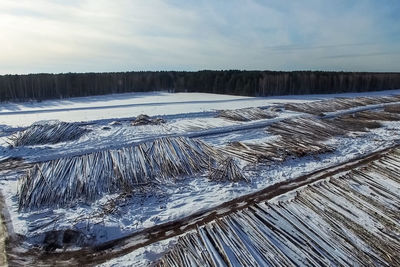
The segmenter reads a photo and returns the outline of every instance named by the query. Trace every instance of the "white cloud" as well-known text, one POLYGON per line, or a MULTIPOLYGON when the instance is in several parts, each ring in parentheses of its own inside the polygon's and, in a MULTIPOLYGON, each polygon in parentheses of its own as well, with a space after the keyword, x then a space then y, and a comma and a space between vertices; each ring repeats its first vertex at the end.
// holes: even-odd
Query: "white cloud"
POLYGON ((385 70, 400 71, 398 64, 392 58, 399 59, 397 46, 388 43, 377 21, 382 18, 375 15, 369 4, 353 7, 346 6, 344 1, 334 1, 343 5, 336 5, 331 1, 307 1, 300 3, 292 1, 259 1, 255 0, 209 1, 116 0, 54 1, 47 0, 21 1, 3 0, 0 3, 0 23, 2 30, 0 37, 0 73, 107 71, 146 70, 169 69, 186 69, 190 70, 203 69, 306 69, 363 70, 385 70))

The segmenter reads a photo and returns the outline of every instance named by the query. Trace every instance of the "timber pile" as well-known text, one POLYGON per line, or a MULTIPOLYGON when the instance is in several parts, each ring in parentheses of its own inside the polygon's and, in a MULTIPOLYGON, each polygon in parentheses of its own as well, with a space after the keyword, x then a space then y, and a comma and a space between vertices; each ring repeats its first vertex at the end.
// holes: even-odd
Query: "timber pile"
POLYGON ((143 114, 141 114, 133 121, 131 123, 132 126, 150 125, 159 125, 165 123, 165 120, 161 118, 155 118, 153 119, 147 115, 143 114))
POLYGON ((217 168, 216 168, 209 173, 209 179, 213 181, 228 181, 232 182, 245 181, 249 181, 244 175, 242 171, 235 162, 233 158, 232 157, 228 157, 228 158, 221 162, 217 168))
POLYGON ((370 130, 370 129, 374 129, 378 128, 382 126, 381 121, 400 121, 400 115, 384 111, 363 111, 352 114, 347 115, 343 115, 334 119, 325 119, 324 121, 331 124, 334 127, 340 128, 344 131, 349 132, 366 132, 370 130))
POLYGON ((273 124, 269 126, 267 131, 281 138, 270 143, 254 144, 249 144, 241 142, 237 142, 231 143, 220 149, 225 153, 230 156, 238 158, 251 163, 264 162, 262 163, 281 162, 285 160, 289 157, 300 157, 308 155, 322 154, 334 150, 329 146, 322 143, 322 142, 334 136, 346 134, 346 131, 331 124, 315 118, 303 118, 287 119, 273 124))
POLYGON ((275 112, 273 112, 266 110, 261 109, 257 107, 253 107, 251 108, 246 108, 231 110, 225 110, 219 111, 217 117, 224 118, 229 120, 238 121, 248 121, 264 119, 268 119, 276 117, 276 116, 275 112))
POLYGON ((360 112, 354 115, 346 115, 333 119, 319 119, 310 117, 302 118, 293 118, 274 123, 268 127, 268 132, 279 137, 278 139, 270 143, 252 144, 241 142, 236 142, 230 143, 220 150, 230 156, 252 163, 263 162, 263 163, 276 162, 281 162, 285 160, 289 157, 299 157, 320 154, 333 151, 333 148, 323 143, 325 141, 333 137, 346 134, 353 131, 361 132, 380 127, 382 125, 376 120, 399 120, 399 117, 386 112, 360 112))
POLYGON ((302 118, 289 119, 272 124, 267 131, 273 134, 282 136, 285 140, 300 138, 316 142, 317 141, 325 141, 332 137, 340 135, 344 135, 352 131, 366 132, 369 129, 374 129, 382 126, 379 121, 394 121, 400 119, 399 117, 383 111, 377 112, 364 111, 353 114, 345 115, 332 119, 302 118))
POLYGON ((348 132, 366 132, 370 130, 368 129, 374 129, 379 128, 383 125, 377 121, 368 119, 360 118, 350 115, 346 116, 343 116, 329 121, 332 125, 344 130, 348 132))
POLYGON ((259 144, 249 144, 242 142, 232 142, 227 145, 221 149, 224 153, 232 157, 238 158, 245 161, 252 163, 256 163, 265 161, 269 160, 278 161, 283 161, 283 157, 281 152, 279 148, 274 146, 274 145, 269 143, 259 144))
POLYGON ((94 201, 106 193, 129 192, 137 186, 152 183, 163 183, 175 180, 178 176, 191 175, 205 171, 212 165, 224 159, 219 152, 200 140, 179 137, 171 138, 165 137, 154 141, 116 150, 107 150, 74 157, 64 158, 37 164, 19 179, 19 210, 28 210, 50 206, 64 206, 80 201, 87 203, 94 201))
POLYGON ((334 136, 340 135, 344 135, 346 131, 326 121, 314 118, 308 117, 306 118, 301 118, 287 119, 273 124, 268 128, 268 132, 273 134, 282 136, 285 140, 298 139, 298 138, 308 140, 319 141, 323 141, 328 139, 334 136))
POLYGON ((313 142, 315 141, 299 138, 286 139, 282 138, 270 143, 254 144, 250 144, 242 142, 233 142, 222 148, 221 151, 230 156, 235 157, 250 163, 260 163, 282 162, 289 157, 301 157, 311 155, 320 154, 333 151, 333 148, 330 147, 319 142, 313 142))
POLYGON ((395 104, 397 105, 388 105, 384 107, 384 110, 385 112, 396 113, 400 114, 400 104, 395 104))
POLYGON ((366 120, 375 121, 373 120, 380 121, 399 121, 400 119, 400 114, 390 113, 392 112, 380 111, 361 111, 363 112, 359 112, 349 115, 346 116, 358 120, 366 120))
POLYGON ((326 100, 316 101, 305 103, 293 103, 285 105, 285 109, 304 113, 308 113, 316 115, 320 115, 328 112, 332 112, 363 106, 396 102, 400 101, 400 96, 394 96, 390 97, 369 97, 347 98, 339 98, 326 100))
POLYGON ((294 197, 289 196, 282 201, 274 200, 256 203, 239 211, 233 211, 229 214, 205 224, 199 225, 197 229, 181 236, 175 245, 153 265, 160 266, 329 266, 400 266, 400 216, 399 212, 400 200, 399 190, 400 186, 400 153, 398 149, 396 152, 373 162, 368 165, 352 171, 340 177, 333 177, 299 189, 294 197))
POLYGON ((59 122, 59 121, 54 122, 48 121, 44 123, 37 123, 32 125, 25 130, 17 133, 9 137, 9 144, 15 147, 33 145, 52 144, 74 140, 78 139, 83 135, 89 131, 76 123, 59 122))

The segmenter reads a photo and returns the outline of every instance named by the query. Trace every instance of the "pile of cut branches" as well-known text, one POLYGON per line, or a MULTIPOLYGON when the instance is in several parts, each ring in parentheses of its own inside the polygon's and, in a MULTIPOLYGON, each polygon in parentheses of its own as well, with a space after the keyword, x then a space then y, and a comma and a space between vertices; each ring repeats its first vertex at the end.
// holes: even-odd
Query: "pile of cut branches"
POLYGON ((199 140, 180 137, 165 137, 154 141, 120 149, 99 151, 84 155, 59 159, 37 164, 19 179, 19 209, 26 210, 50 206, 64 206, 79 201, 87 203, 97 199, 105 193, 130 192, 136 186, 152 183, 163 183, 174 180, 179 176, 190 175, 208 170, 210 165, 214 165, 224 159, 219 152, 207 144, 199 140))
POLYGON ((291 103, 285 105, 285 109, 300 112, 313 114, 318 115, 328 112, 333 112, 352 108, 362 106, 387 103, 396 102, 400 101, 400 96, 392 96, 388 97, 368 97, 346 98, 339 98, 324 100, 302 103, 291 103))
POLYGON ((179 236, 176 243, 156 262, 151 265, 161 267, 170 266, 213 266, 217 263, 221 266, 318 266, 353 265, 368 266, 372 264, 386 266, 400 266, 400 241, 396 233, 400 233, 399 214, 399 195, 400 181, 399 177, 400 165, 399 150, 361 167, 341 175, 335 175, 304 187, 297 188, 281 200, 256 200, 254 203, 236 210, 232 209, 226 215, 220 215, 228 206, 214 211, 216 218, 207 222, 197 224, 195 230, 179 236), (360 214, 364 217, 362 221, 354 218, 360 214))
POLYGON ((246 108, 231 110, 225 110, 219 111, 217 117, 223 118, 235 121, 248 121, 264 119, 268 119, 276 117, 276 113, 262 109, 257 107, 253 107, 251 108, 246 108))
POLYGON ((400 115, 400 104, 396 104, 394 105, 388 105, 384 107, 384 111, 386 112, 395 113, 399 113, 400 115))
POLYGON ((399 121, 400 119, 400 115, 398 114, 393 113, 384 111, 361 111, 363 112, 358 112, 354 114, 346 116, 353 118, 357 120, 368 120, 375 121, 373 120, 380 121, 399 121))
POLYGON ((141 114, 133 121, 131 123, 132 126, 150 125, 159 125, 165 123, 165 120, 161 118, 152 118, 147 115, 143 114, 141 114))
POLYGON ((9 137, 9 141, 10 145, 15 147, 20 146, 37 145, 48 144, 52 144, 74 140, 78 139, 83 135, 89 131, 77 123, 71 123, 55 121, 47 121, 42 123, 36 123, 32 125, 23 131, 15 133, 15 134, 9 137))
POLYGON ((311 140, 318 141, 322 141, 328 139, 333 136, 342 135, 346 133, 346 131, 342 129, 337 127, 337 125, 333 125, 327 121, 309 117, 305 118, 300 118, 288 119, 273 124, 267 129, 270 133, 281 136, 288 140, 298 138, 311 140))
POLYGON ((244 180, 245 181, 249 181, 244 175, 232 157, 228 157, 223 161, 214 169, 209 173, 209 179, 215 181, 226 181, 235 182, 244 180))
POLYGON ((348 116, 344 116, 331 120, 330 122, 332 125, 342 129, 348 132, 366 132, 370 129, 374 129, 379 128, 383 125, 381 123, 375 120, 370 119, 367 117, 358 117, 350 115, 346 115, 348 116))
POLYGON ((296 138, 291 139, 281 138, 271 143, 251 144, 240 142, 233 142, 220 149, 227 155, 238 158, 247 162, 253 163, 264 162, 262 163, 277 162, 281 162, 285 160, 289 157, 300 157, 310 155, 320 154, 333 151, 333 148, 319 142, 314 142, 308 139, 296 138))

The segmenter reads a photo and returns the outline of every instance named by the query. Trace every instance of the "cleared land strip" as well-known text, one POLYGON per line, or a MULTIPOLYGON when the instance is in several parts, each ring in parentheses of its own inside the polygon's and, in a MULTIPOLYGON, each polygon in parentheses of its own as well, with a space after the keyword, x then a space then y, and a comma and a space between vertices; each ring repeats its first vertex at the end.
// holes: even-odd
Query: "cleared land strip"
MULTIPOLYGON (((11 257, 10 261, 17 262, 22 258, 36 264, 80 264, 91 265, 104 262, 112 258, 124 255, 137 249, 153 243, 183 234, 191 230, 195 230, 202 225, 206 225, 215 221, 250 208, 275 197, 335 175, 349 171, 359 167, 364 166, 373 161, 378 161, 382 158, 392 153, 399 145, 376 152, 334 167, 326 168, 290 181, 282 182, 266 188, 258 192, 247 195, 225 203, 210 210, 202 211, 182 219, 150 228, 121 239, 115 240, 93 248, 87 248, 71 252, 45 252, 38 250, 34 250, 24 253, 10 253, 11 257)), ((388 171, 392 170, 388 167, 388 171)))

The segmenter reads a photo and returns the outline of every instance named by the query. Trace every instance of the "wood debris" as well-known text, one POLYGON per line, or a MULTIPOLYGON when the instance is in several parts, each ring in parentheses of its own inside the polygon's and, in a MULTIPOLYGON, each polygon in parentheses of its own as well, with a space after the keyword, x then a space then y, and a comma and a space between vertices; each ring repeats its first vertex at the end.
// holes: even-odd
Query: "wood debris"
POLYGON ((285 160, 289 157, 300 157, 325 153, 333 151, 333 148, 319 142, 313 142, 310 140, 298 138, 287 139, 282 138, 270 143, 253 144, 242 142, 233 142, 222 148, 221 151, 230 156, 252 163, 256 163, 263 162, 261 163, 281 162, 285 160))
POLYGON ((384 110, 385 112, 396 113, 400 114, 400 104, 397 104, 393 105, 388 105, 384 107, 384 110))
POLYGON ((209 172, 209 179, 213 181, 227 181, 236 182, 244 180, 245 181, 249 181, 244 175, 242 171, 235 162, 235 160, 231 157, 229 157, 223 161, 215 168, 209 172))
POLYGON ((276 113, 271 111, 265 110, 257 107, 253 107, 251 108, 246 108, 230 110, 225 110, 219 111, 217 117, 224 118, 229 120, 238 121, 248 121, 264 119, 270 119, 276 117, 276 113))
POLYGON ((389 96, 385 97, 368 97, 346 98, 339 98, 324 100, 310 102, 300 103, 291 103, 285 105, 285 109, 304 113, 308 113, 312 114, 319 115, 329 112, 333 112, 352 108, 362 106, 387 103, 396 102, 400 101, 400 96, 389 96))
POLYGON ((77 123, 73 123, 47 121, 43 123, 37 123, 32 125, 25 130, 17 133, 9 137, 9 144, 15 147, 33 145, 52 144, 74 140, 79 138, 89 131, 77 123))
POLYGON ((301 118, 288 119, 272 124, 267 131, 275 135, 279 135, 285 138, 285 141, 295 138, 300 138, 308 140, 321 141, 326 140, 334 136, 346 134, 346 131, 331 124, 327 121, 315 118, 309 117, 299 117, 301 118))
POLYGON ((390 113, 392 112, 380 111, 361 111, 363 112, 359 112, 349 115, 346 116, 349 118, 353 118, 357 120, 367 120, 374 121, 372 120, 381 121, 399 121, 400 119, 400 114, 390 113))
POLYGON ((259 162, 278 162, 286 160, 289 157, 300 157, 310 155, 320 154, 333 151, 333 148, 327 145, 322 142, 334 136, 345 134, 346 131, 321 120, 313 118, 296 118, 280 121, 269 126, 267 131, 280 138, 271 142, 258 144, 248 144, 240 142, 231 143, 221 149, 230 156, 235 156, 243 160, 254 163, 259 162))
POLYGON ((64 206, 79 201, 87 203, 94 201, 106 193, 129 192, 137 186, 152 183, 164 183, 168 181, 172 182, 179 176, 191 175, 205 171, 212 165, 223 159, 219 152, 207 144, 199 140, 180 137, 165 137, 154 141, 120 149, 100 151, 84 155, 59 159, 37 164, 20 178, 18 193, 20 210, 26 210, 40 208, 48 206, 64 206))
POLYGON ((400 230, 399 199, 400 178, 400 152, 398 151, 339 177, 333 177, 299 189, 290 196, 280 201, 272 200, 265 202, 257 202, 241 210, 235 211, 204 224, 200 224, 197 229, 179 237, 177 243, 153 265, 158 266, 307 266, 400 266, 400 240, 398 234, 400 230))
POLYGON ((309 117, 290 118, 279 122, 274 123, 267 128, 268 132, 279 137, 274 141, 266 143, 254 144, 242 142, 233 142, 220 149, 225 153, 230 156, 252 163, 263 162, 263 163, 284 161, 289 157, 303 157, 303 156, 320 154, 333 151, 334 148, 323 143, 325 141, 333 137, 346 134, 354 131, 361 132, 382 126, 378 120, 399 120, 398 117, 385 112, 361 112, 354 115, 346 115, 333 119, 320 119, 309 117))
POLYGON ((160 118, 151 118, 150 116, 143 114, 141 114, 133 121, 131 123, 132 126, 150 125, 158 125, 166 123, 166 122, 164 119, 160 118))
POLYGON ((349 115, 351 116, 344 116, 330 120, 330 123, 338 128, 342 129, 348 132, 366 132, 370 129, 374 129, 379 128, 383 125, 379 122, 374 120, 359 118, 349 115))

